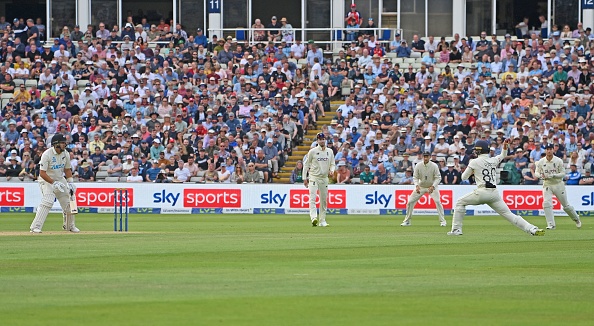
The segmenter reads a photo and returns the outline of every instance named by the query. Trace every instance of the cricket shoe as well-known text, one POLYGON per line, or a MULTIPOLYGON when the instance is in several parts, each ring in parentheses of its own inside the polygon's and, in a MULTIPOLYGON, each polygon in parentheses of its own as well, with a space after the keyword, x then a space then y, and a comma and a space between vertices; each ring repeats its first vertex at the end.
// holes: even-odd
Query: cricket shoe
POLYGON ((447 235, 454 236, 459 236, 463 234, 461 230, 459 229, 453 229, 452 231, 448 232, 447 231, 447 235))
POLYGON ((441 222, 440 225, 442 227, 446 227, 447 226, 447 222, 443 221, 445 222, 441 222))
POLYGON ((78 233, 81 231, 75 226, 72 227, 68 230, 73 233, 78 233))
POLYGON ((545 230, 541 229, 537 228, 539 227, 534 227, 530 230, 530 234, 534 236, 544 236, 545 234, 545 230))
POLYGON ((323 221, 318 224, 322 227, 329 227, 330 225, 324 221, 323 221))
POLYGON ((556 226, 554 225, 550 225, 545 228, 548 230, 552 230, 556 229, 556 226))
POLYGON ((581 228, 582 224, 580 219, 579 218, 574 222, 576 223, 576 227, 579 229, 581 228))
POLYGON ((401 223, 400 226, 411 226, 411 222, 409 221, 405 221, 401 223))
POLYGON ((30 233, 42 233, 41 229, 37 228, 32 228, 34 229, 30 229, 30 233))
POLYGON ((317 219, 313 219, 312 222, 312 226, 314 227, 318 226, 318 219, 316 218, 317 219))

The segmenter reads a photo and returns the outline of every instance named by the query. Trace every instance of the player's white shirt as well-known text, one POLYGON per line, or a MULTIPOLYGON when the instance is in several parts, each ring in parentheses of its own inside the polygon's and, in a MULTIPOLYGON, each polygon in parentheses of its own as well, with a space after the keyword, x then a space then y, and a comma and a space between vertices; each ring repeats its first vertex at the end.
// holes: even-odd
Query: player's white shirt
POLYGON ((502 160, 507 156, 507 150, 503 149, 499 155, 494 157, 489 157, 489 154, 482 154, 478 156, 478 158, 470 160, 468 167, 462 175, 462 180, 467 180, 470 176, 474 174, 476 183, 479 188, 485 188, 489 184, 495 186, 498 184, 497 175, 497 169, 502 160))
POLYGON ((431 161, 429 161, 426 165, 424 161, 415 165, 413 175, 414 184, 419 186, 423 188, 427 188, 431 186, 437 187, 441 181, 441 176, 439 168, 437 164, 431 161))
MULTIPOLYGON (((56 181, 63 180, 64 178, 64 169, 71 169, 70 154, 66 151, 61 152, 63 153, 58 154, 53 147, 46 150, 42 155, 39 163, 40 165, 40 170, 45 171, 50 178, 56 181)), ((44 181, 41 176, 37 178, 40 181, 44 181)))
POLYGON ((563 179, 565 176, 565 170, 563 162, 560 158, 554 156, 550 162, 545 156, 539 160, 536 164, 536 177, 542 178, 546 176, 548 178, 544 180, 543 186, 547 186, 556 185, 560 183, 563 184, 563 179))
POLYGON ((303 175, 306 180, 308 177, 321 178, 328 178, 329 172, 334 173, 335 169, 335 159, 333 151, 327 147, 323 150, 320 146, 316 146, 310 150, 304 159, 303 166, 303 175))

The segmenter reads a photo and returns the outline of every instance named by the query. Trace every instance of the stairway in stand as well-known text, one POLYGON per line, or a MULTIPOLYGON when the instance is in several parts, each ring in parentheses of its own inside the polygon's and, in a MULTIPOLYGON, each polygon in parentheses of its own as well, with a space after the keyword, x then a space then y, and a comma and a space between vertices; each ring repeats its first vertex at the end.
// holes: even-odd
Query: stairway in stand
POLYGON ((273 183, 290 183, 290 176, 296 165, 297 161, 302 160, 309 150, 311 145, 315 140, 316 134, 322 131, 322 127, 325 125, 330 125, 331 120, 336 114, 336 109, 344 102, 333 102, 331 105, 331 111, 326 113, 326 117, 319 117, 317 125, 318 128, 312 130, 308 130, 307 134, 304 136, 304 140, 303 145, 299 146, 293 150, 293 153, 285 164, 281 169, 282 172, 279 173, 280 179, 274 179, 273 183))

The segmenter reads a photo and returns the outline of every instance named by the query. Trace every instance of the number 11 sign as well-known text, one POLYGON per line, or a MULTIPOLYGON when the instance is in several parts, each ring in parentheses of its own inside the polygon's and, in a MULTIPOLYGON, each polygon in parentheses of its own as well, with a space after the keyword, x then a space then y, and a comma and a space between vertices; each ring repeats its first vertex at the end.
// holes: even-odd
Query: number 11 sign
POLYGON ((222 0, 206 0, 208 4, 208 13, 220 13, 221 11, 221 4, 222 0))

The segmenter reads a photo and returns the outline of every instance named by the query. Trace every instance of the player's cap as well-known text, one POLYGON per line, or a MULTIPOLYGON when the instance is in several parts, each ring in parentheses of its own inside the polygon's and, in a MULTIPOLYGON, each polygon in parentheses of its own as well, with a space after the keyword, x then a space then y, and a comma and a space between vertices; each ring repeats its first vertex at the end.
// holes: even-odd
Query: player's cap
POLYGON ((326 137, 324 133, 319 133, 316 135, 316 139, 326 139, 326 137))
POLYGON ((431 153, 429 151, 425 151, 424 153, 423 151, 423 156, 431 156, 431 153))
POLYGON ((545 147, 545 149, 553 149, 554 148, 553 144, 547 144, 545 147))

